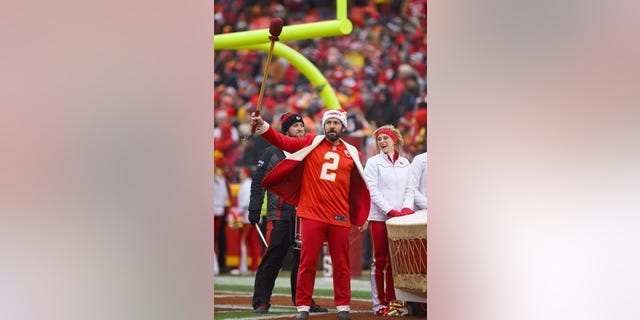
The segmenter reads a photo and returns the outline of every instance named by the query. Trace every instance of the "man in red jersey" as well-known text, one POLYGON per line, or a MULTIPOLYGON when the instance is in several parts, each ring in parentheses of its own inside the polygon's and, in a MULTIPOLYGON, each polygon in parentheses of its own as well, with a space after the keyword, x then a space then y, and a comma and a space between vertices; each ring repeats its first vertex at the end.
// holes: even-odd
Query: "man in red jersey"
POLYGON ((349 236, 351 225, 363 226, 367 218, 370 206, 370 196, 364 178, 364 173, 358 150, 340 138, 347 125, 346 111, 333 109, 323 113, 322 124, 325 135, 307 135, 302 138, 292 138, 282 134, 272 128, 258 115, 252 116, 252 125, 256 126, 256 132, 273 145, 291 154, 270 171, 263 181, 262 185, 278 195, 284 200, 297 206, 297 214, 301 219, 301 235, 302 245, 296 293, 297 320, 304 320, 308 319, 312 293, 314 289, 317 261, 324 242, 327 240, 332 261, 333 273, 334 298, 339 320, 350 320, 350 302, 351 298, 350 281, 349 236))

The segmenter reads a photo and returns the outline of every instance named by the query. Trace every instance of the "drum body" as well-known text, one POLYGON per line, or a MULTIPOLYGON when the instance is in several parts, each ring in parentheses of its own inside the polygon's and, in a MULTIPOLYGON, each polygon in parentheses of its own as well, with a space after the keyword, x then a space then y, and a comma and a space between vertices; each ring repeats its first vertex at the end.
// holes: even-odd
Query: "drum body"
POLYGON ((426 297, 427 287, 427 210, 419 210, 413 214, 399 217, 391 218, 386 221, 387 232, 389 244, 389 248, 394 280, 395 288, 401 290, 410 292, 412 294, 426 297))

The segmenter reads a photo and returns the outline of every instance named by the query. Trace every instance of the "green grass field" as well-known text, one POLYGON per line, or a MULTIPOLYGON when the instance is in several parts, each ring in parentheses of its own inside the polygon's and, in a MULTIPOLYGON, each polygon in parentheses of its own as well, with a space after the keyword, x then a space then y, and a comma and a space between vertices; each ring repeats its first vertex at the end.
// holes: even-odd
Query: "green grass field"
MULTIPOLYGON (((268 314, 256 314, 250 305, 251 297, 253 293, 254 275, 230 275, 227 274, 214 277, 214 319, 264 319, 290 317, 295 317, 296 311, 294 307, 289 303, 286 305, 273 304, 268 314), (243 300, 247 303, 237 304, 232 304, 225 302, 226 298, 238 298, 244 296, 243 300), (216 309, 223 309, 226 311, 216 310, 216 309)), ((352 289, 352 300, 358 300, 371 301, 371 296, 369 278, 368 272, 363 272, 363 276, 359 279, 352 279, 351 283, 352 289)), ((313 298, 333 298, 333 285, 331 277, 324 277, 320 271, 316 278, 316 284, 314 290, 313 298)), ((290 298, 290 272, 286 271, 282 271, 277 278, 272 297, 278 296, 290 298)))

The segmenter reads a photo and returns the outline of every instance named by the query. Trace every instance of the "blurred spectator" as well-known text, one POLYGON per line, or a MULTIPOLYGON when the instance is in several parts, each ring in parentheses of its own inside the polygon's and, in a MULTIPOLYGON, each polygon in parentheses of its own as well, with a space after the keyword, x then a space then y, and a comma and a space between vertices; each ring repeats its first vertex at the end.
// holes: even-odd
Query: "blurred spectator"
POLYGON ((303 116, 303 121, 305 128, 306 133, 315 135, 318 131, 316 127, 316 121, 315 123, 313 118, 311 110, 307 109, 301 112, 302 118, 303 116))
POLYGON ((428 151, 427 150, 427 103, 418 98, 417 106, 418 106, 417 110, 411 115, 408 129, 405 132, 405 138, 407 142, 404 149, 407 152, 411 154, 416 154, 428 151))
POLYGON ((422 0, 406 0, 403 4, 403 14, 415 27, 420 28, 425 28, 427 24, 427 6, 426 1, 422 0))
POLYGON ((413 112, 414 105, 416 102, 416 100, 419 96, 419 84, 416 75, 412 74, 404 78, 404 85, 403 90, 397 104, 397 107, 400 114, 406 116, 407 113, 413 112))
POLYGON ((365 115, 369 121, 374 121, 377 126, 381 126, 389 123, 395 127, 397 125, 400 114, 399 110, 391 100, 391 92, 385 85, 378 90, 372 105, 368 106, 365 115))
POLYGON ((225 173, 225 176, 229 177, 228 173, 234 171, 234 167, 239 156, 239 152, 237 148, 237 144, 239 140, 239 133, 236 127, 233 126, 229 120, 229 117, 227 113, 223 111, 217 111, 216 113, 217 127, 214 128, 214 149, 222 153, 225 159, 223 169, 225 173))
POLYGON ((351 108, 348 110, 347 121, 347 129, 346 134, 350 136, 357 137, 365 137, 371 133, 372 131, 368 121, 365 116, 363 111, 358 108, 351 108))
POLYGON ((222 168, 225 163, 225 159, 223 153, 216 150, 214 153, 214 195, 213 203, 214 225, 214 251, 216 258, 214 261, 214 273, 218 273, 226 268, 226 261, 225 257, 226 253, 226 245, 224 233, 224 218, 231 204, 231 193, 229 188, 229 184, 222 168))
POLYGON ((236 271, 232 270, 232 274, 246 274, 255 273, 258 268, 258 261, 261 251, 261 245, 258 237, 257 230, 253 228, 249 220, 249 207, 252 179, 252 175, 248 167, 241 167, 239 171, 240 188, 237 199, 237 207, 233 208, 238 213, 234 214, 230 224, 233 228, 241 230, 240 249, 241 247, 239 268, 236 271), (251 255, 251 266, 248 266, 248 255, 251 255))

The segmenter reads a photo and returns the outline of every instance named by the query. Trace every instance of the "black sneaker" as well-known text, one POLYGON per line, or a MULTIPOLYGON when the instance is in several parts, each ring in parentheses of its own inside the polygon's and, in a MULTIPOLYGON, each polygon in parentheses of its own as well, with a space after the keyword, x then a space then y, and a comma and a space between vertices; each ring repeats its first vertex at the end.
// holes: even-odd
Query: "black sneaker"
POLYGON ((337 319, 340 320, 350 320, 350 312, 348 311, 341 311, 337 313, 339 314, 338 315, 337 319))
POLYGON ((299 312, 295 319, 298 320, 308 320, 309 318, 309 312, 305 311, 300 311, 302 312, 299 312))
POLYGON ((260 304, 255 310, 256 313, 268 313, 269 311, 269 305, 267 304, 260 304))
POLYGON ((320 306, 316 304, 312 304, 310 307, 310 312, 313 313, 324 313, 328 312, 328 309, 320 306))

